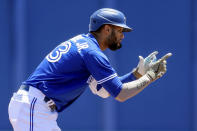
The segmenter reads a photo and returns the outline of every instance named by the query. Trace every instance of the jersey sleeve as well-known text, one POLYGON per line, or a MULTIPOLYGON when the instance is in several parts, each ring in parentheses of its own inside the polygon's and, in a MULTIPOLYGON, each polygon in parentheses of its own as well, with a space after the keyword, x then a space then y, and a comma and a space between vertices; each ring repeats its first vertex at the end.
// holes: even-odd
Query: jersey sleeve
POLYGON ((98 84, 101 84, 112 96, 116 97, 119 93, 120 92, 122 87, 122 83, 118 77, 117 73, 116 72, 111 66, 106 56, 101 52, 93 50, 94 51, 89 51, 84 57, 84 61, 87 68, 91 75, 97 80, 98 84))
POLYGON ((125 83, 133 81, 137 79, 132 72, 130 72, 120 77, 119 78, 122 83, 125 83))

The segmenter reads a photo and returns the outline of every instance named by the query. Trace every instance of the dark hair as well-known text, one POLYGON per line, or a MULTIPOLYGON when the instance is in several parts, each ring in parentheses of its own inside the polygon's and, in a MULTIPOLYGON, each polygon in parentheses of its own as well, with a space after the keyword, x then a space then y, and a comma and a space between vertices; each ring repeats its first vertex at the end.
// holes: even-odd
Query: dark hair
POLYGON ((105 25, 107 25, 111 27, 116 27, 113 25, 109 24, 105 24, 100 27, 95 31, 90 31, 90 33, 95 33, 93 34, 100 33, 102 29, 105 25))
POLYGON ((105 25, 103 25, 100 27, 95 31, 90 31, 90 33, 100 33, 102 29, 105 25))

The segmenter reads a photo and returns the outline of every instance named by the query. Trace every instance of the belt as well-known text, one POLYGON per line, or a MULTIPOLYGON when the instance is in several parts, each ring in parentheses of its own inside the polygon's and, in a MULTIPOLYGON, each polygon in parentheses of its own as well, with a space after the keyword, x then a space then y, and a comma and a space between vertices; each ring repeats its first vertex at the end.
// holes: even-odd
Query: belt
MULTIPOLYGON (((57 108, 57 106, 56 106, 54 101, 48 97, 46 96, 45 95, 43 99, 44 101, 45 102, 46 102, 48 106, 51 110, 51 112, 54 112, 57 108)), ((25 90, 25 91, 29 92, 30 88, 30 87, 34 88, 36 87, 34 87, 27 85, 21 85, 20 88, 21 90, 25 90)), ((42 95, 44 95, 43 93, 42 95)))

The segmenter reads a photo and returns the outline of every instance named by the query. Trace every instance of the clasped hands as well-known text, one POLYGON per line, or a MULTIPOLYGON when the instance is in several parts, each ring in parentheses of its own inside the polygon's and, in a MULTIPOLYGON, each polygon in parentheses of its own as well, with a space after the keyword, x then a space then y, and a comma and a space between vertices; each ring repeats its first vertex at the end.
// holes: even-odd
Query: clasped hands
POLYGON ((148 75, 151 81, 155 81, 157 79, 161 77, 166 73, 167 69, 167 61, 166 61, 171 55, 172 57, 172 53, 168 53, 164 55, 164 56, 157 60, 156 56, 158 53, 158 51, 155 51, 153 52, 145 58, 144 58, 141 56, 139 56, 139 62, 137 67, 133 70, 133 74, 134 74, 136 78, 140 78, 142 76, 146 74, 147 75, 148 75))

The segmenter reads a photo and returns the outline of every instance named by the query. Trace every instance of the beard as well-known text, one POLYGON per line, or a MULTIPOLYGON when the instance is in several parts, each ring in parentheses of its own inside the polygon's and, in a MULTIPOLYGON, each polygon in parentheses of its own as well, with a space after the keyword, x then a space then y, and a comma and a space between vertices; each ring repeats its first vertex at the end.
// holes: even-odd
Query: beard
POLYGON ((115 33, 113 28, 112 31, 110 35, 107 39, 108 44, 108 48, 113 51, 114 51, 121 48, 122 46, 123 45, 119 42, 118 41, 116 37, 115 38, 115 33))

